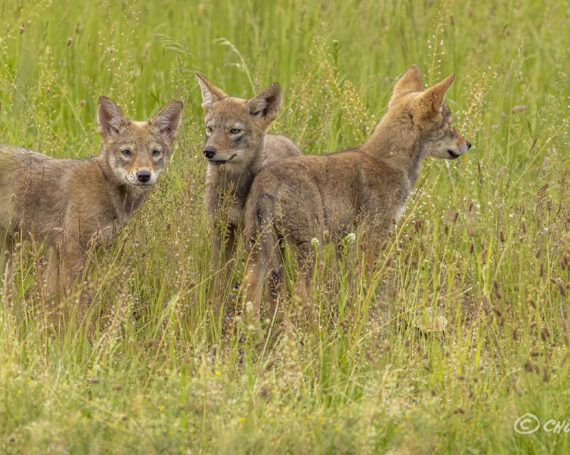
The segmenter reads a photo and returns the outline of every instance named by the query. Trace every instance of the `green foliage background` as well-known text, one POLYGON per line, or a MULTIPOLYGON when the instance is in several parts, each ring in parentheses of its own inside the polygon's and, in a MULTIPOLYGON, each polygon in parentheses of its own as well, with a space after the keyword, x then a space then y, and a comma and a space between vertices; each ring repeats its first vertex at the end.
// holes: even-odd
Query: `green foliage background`
POLYGON ((385 0, 285 1, 4 1, 0 5, 0 140, 57 157, 90 157, 100 149, 95 116, 98 95, 112 96, 133 118, 146 119, 171 97, 185 102, 184 123, 169 168, 152 196, 116 241, 93 257, 85 288, 93 300, 87 309, 70 300, 57 306, 45 296, 40 278, 46 266, 42 245, 24 244, 5 273, 0 294, 0 451, 7 453, 544 453, 569 453, 569 433, 544 431, 522 436, 512 429, 517 418, 529 411, 541 420, 570 421, 568 305, 570 255, 568 174, 570 155, 568 148, 569 54, 568 3, 557 1, 389 1, 385 0), (200 92, 193 73, 198 70, 229 94, 247 97, 277 79, 284 89, 284 106, 272 130, 293 138, 306 153, 323 153, 362 143, 385 111, 394 82, 412 62, 420 65, 426 85, 456 72, 447 102, 457 116, 456 124, 475 146, 463 159, 452 163, 428 159, 401 222, 390 239, 373 277, 362 273, 355 245, 346 240, 338 256, 333 246, 324 250, 314 294, 315 319, 302 326, 265 326, 263 331, 249 329, 235 313, 244 260, 242 248, 225 289, 211 290, 209 235, 202 201, 204 172, 200 92))

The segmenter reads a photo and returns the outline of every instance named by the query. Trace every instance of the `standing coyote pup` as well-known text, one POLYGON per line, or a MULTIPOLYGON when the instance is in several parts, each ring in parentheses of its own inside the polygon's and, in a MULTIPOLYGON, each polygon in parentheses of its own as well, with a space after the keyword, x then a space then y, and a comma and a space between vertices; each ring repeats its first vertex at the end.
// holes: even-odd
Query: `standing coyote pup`
POLYGON ((422 160, 428 156, 455 159, 467 152, 471 145, 452 125, 452 116, 444 101, 445 95, 454 78, 454 73, 432 87, 424 89, 418 66, 412 65, 395 86, 388 110, 369 139, 361 146, 338 153, 321 156, 307 155, 282 161, 261 172, 255 180, 247 203, 245 217, 247 239, 251 239, 249 261, 242 286, 246 293, 246 301, 252 301, 257 315, 263 295, 269 309, 274 310, 275 299, 283 288, 283 270, 279 253, 280 238, 285 237, 295 248, 302 278, 298 282, 298 292, 305 298, 310 287, 315 255, 311 240, 330 236, 337 239, 357 227, 364 235, 373 240, 384 234, 403 212, 405 203, 417 178, 422 160))
POLYGON ((57 159, 15 146, 0 145, 0 244, 3 254, 7 245, 9 252, 15 233, 21 231, 25 236, 46 241, 50 249, 50 254, 47 273, 48 292, 53 293, 61 288, 68 291, 83 269, 90 246, 112 239, 143 201, 148 191, 155 183, 168 157, 181 120, 182 102, 175 101, 167 105, 150 120, 145 122, 132 121, 125 116, 114 101, 106 97, 100 97, 97 110, 98 130, 104 143, 99 156, 85 160, 57 159))
POLYGON ((230 97, 200 74, 196 73, 202 91, 205 122, 205 142, 203 153, 208 163, 206 177, 205 204, 212 232, 213 259, 227 261, 234 252, 236 236, 241 229, 244 208, 253 180, 260 170, 284 158, 302 154, 299 149, 291 140, 283 136, 266 134, 268 127, 277 117, 281 104, 282 97, 280 84, 275 82, 254 97, 248 100, 230 97))

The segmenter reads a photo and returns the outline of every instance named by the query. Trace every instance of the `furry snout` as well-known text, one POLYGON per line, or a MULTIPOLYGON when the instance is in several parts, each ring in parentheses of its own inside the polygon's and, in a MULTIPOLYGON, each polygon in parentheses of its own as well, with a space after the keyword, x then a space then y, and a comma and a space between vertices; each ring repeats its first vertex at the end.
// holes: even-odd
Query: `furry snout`
POLYGON ((447 152, 449 156, 450 157, 448 158, 453 160, 458 158, 466 153, 472 146, 472 144, 468 141, 466 141, 466 143, 462 145, 457 147, 455 150, 451 149, 448 149, 447 152))
POLYGON ((203 150, 204 155, 207 159, 211 159, 216 155, 217 151, 216 147, 212 146, 205 146, 203 150))
POLYGON ((228 157, 226 159, 226 157, 222 155, 217 157, 212 156, 212 158, 208 158, 208 162, 214 165, 220 165, 225 164, 233 160, 237 155, 238 154, 233 154, 228 157))
POLYGON ((157 180, 159 173, 156 173, 149 170, 144 169, 140 170, 123 174, 123 178, 129 185, 138 186, 150 186, 155 184, 157 180))
POLYGON ((141 183, 145 184, 149 182, 151 178, 151 172, 147 170, 141 170, 136 173, 137 180, 141 183))

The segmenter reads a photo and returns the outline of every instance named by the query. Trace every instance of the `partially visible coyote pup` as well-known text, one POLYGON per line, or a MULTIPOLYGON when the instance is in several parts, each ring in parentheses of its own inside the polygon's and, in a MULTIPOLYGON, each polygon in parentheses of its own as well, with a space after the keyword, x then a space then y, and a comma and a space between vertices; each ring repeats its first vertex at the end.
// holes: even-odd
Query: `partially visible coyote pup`
POLYGON ((57 159, 15 146, 0 145, 0 242, 2 257, 7 246, 10 251, 14 233, 20 231, 26 236, 39 240, 45 240, 50 249, 48 268, 48 292, 53 293, 59 290, 70 290, 74 280, 81 274, 90 247, 112 239, 143 201, 150 188, 154 185, 170 153, 181 120, 182 102, 175 101, 167 105, 149 121, 139 122, 128 119, 114 101, 106 97, 100 97, 97 110, 98 130, 104 143, 99 156, 85 160, 57 159))
POLYGON ((322 242, 324 236, 336 239, 358 227, 371 240, 381 237, 401 215, 406 201, 417 178, 422 160, 428 156, 455 159, 467 152, 471 145, 452 125, 452 116, 443 98, 454 79, 454 73, 432 87, 424 89, 418 66, 412 65, 395 86, 388 110, 369 139, 361 146, 338 153, 321 156, 307 155, 282 161, 261 172, 255 180, 246 206, 245 221, 247 238, 251 239, 249 261, 242 286, 246 293, 246 301, 252 301, 257 315, 263 295, 269 309, 273 311, 276 297, 283 289, 283 270, 279 253, 279 239, 283 236, 296 248, 297 258, 302 276, 298 283, 300 296, 305 298, 310 287, 315 255, 311 242, 314 237, 322 242))
POLYGON ((275 82, 254 97, 248 100, 228 96, 204 77, 196 73, 202 91, 205 122, 205 142, 203 153, 208 163, 206 177, 205 204, 212 232, 213 259, 217 261, 220 257, 225 263, 234 252, 237 233, 242 229, 243 211, 253 180, 260 170, 284 158, 302 154, 299 149, 291 140, 283 136, 266 134, 268 127, 277 118, 282 99, 280 84, 275 82))

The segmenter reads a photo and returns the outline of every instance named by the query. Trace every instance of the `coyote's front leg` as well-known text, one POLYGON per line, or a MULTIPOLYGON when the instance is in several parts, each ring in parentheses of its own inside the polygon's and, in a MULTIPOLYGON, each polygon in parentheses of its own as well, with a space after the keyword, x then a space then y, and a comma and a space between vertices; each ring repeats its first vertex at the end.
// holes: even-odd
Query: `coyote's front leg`
POLYGON ((358 235, 359 239, 358 244, 359 259, 363 260, 364 271, 366 276, 370 276, 377 270, 378 264, 378 260, 382 251, 390 240, 387 234, 391 232, 396 224, 395 217, 385 213, 383 216, 370 217, 363 219, 358 235))
POLYGON ((63 246, 58 253, 59 257, 58 265, 59 269, 57 285, 58 290, 62 290, 69 295, 72 291, 74 286, 82 275, 85 267, 87 256, 85 249, 81 247, 80 242, 70 242, 63 246))
POLYGON ((280 245, 272 231, 265 231, 260 234, 257 239, 252 240, 250 249, 247 261, 247 265, 241 289, 245 296, 246 308, 247 313, 247 303, 251 302, 253 306, 251 315, 258 323, 262 312, 261 307, 263 301, 265 310, 264 312, 268 317, 273 318, 277 309, 279 299, 283 297, 285 289, 283 270, 280 255, 280 245))
POLYGON ((247 261, 247 266, 242 283, 241 290, 245 304, 244 312, 247 319, 252 321, 259 324, 261 303, 263 298, 263 284, 265 272, 264 262, 259 262, 259 258, 252 254, 247 261), (251 305, 250 311, 248 311, 248 305, 251 305))
POLYGON ((47 293, 50 295, 54 295, 59 292, 60 280, 60 260, 59 247, 55 246, 51 246, 49 253, 46 282, 47 288, 47 293))
POLYGON ((237 230, 233 224, 226 224, 216 223, 212 229, 211 243, 212 249, 212 261, 213 269, 215 270, 219 267, 224 267, 228 261, 232 258, 235 251, 237 230))
POLYGON ((293 316, 296 324, 310 321, 314 317, 313 292, 313 285, 316 261, 316 256, 315 247, 320 249, 320 245, 314 245, 312 241, 307 241, 297 244, 297 251, 296 258, 298 266, 298 276, 294 291, 294 297, 296 305, 294 309, 295 314, 293 316))

